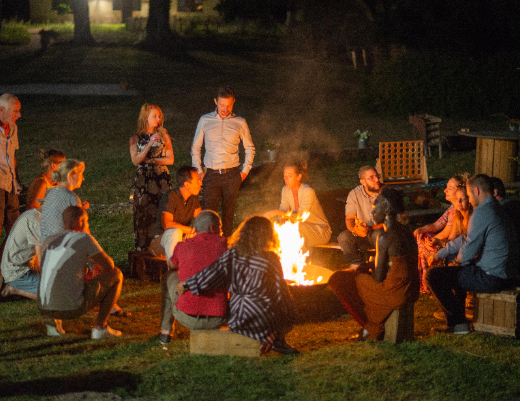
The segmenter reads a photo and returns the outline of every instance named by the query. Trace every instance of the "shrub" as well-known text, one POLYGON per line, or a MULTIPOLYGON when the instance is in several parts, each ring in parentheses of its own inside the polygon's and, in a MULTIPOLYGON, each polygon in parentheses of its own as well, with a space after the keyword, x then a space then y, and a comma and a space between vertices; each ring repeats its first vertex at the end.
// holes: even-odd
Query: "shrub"
POLYGON ((367 78, 360 97, 360 106, 368 112, 395 115, 410 113, 425 112, 442 116, 479 117, 488 116, 495 113, 505 113, 509 115, 520 115, 519 93, 520 89, 520 71, 516 68, 520 63, 517 56, 501 53, 487 58, 477 59, 461 54, 434 52, 409 52, 396 62, 383 64, 375 69, 372 75, 367 78))
POLYGON ((29 25, 22 22, 15 20, 4 21, 2 23, 2 28, 0 32, 0 42, 4 44, 15 45, 29 44, 31 36, 27 29, 29 25))

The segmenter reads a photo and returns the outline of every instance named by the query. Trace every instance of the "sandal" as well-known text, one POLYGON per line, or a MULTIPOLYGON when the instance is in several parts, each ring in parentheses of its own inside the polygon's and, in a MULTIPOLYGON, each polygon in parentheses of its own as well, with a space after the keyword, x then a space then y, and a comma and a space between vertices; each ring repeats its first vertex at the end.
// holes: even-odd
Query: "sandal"
POLYGON ((122 309, 120 309, 118 310, 110 313, 111 316, 122 317, 127 317, 131 316, 132 313, 131 312, 127 312, 122 309))

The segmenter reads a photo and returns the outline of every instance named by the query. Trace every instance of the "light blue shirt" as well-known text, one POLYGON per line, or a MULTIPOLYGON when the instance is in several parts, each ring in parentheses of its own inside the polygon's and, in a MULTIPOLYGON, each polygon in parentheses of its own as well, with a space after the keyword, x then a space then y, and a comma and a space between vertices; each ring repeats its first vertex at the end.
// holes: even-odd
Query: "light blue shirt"
POLYGON ((201 158, 201 149, 204 142, 205 148, 204 165, 208 168, 216 170, 238 167, 240 163, 239 156, 239 145, 241 141, 245 151, 245 160, 242 168, 242 172, 248 174, 251 169, 255 154, 255 149, 248 126, 244 118, 239 117, 232 113, 225 118, 221 118, 218 113, 216 111, 203 115, 199 120, 191 148, 192 166, 196 168, 199 173, 202 173, 201 158))
POLYGON ((514 277, 517 273, 518 269, 517 265, 519 256, 516 233, 511 223, 504 214, 498 202, 493 196, 489 196, 475 208, 469 221, 468 232, 466 236, 460 236, 446 245, 445 249, 439 252, 439 256, 443 257, 444 253, 455 253, 458 249, 457 261, 462 265, 470 264, 475 259, 476 265, 488 274, 505 279, 514 277))

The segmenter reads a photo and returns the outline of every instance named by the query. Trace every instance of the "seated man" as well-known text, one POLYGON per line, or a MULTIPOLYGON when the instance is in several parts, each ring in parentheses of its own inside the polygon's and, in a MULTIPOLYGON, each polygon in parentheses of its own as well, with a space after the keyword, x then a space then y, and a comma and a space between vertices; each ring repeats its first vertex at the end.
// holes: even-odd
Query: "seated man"
POLYGON ((166 256, 167 261, 171 260, 175 246, 182 240, 183 236, 193 233, 192 229, 190 226, 191 222, 201 211, 198 195, 201 189, 201 181, 199 175, 194 167, 187 166, 183 166, 178 169, 176 176, 178 187, 177 189, 167 191, 162 197, 159 206, 158 217, 152 232, 153 239, 149 248, 152 253, 156 256, 166 256))
POLYGON ((447 319, 447 327, 435 330, 457 334, 467 334, 469 330, 465 314, 465 301, 467 292, 494 293, 502 291, 512 284, 512 280, 518 273, 517 263, 519 255, 516 233, 511 223, 496 199, 492 195, 493 188, 491 179, 487 175, 479 174, 471 177, 467 184, 468 196, 474 210, 469 222, 468 231, 465 236, 461 236, 447 244, 451 252, 458 250, 456 261, 459 266, 443 266, 433 267, 427 271, 425 278, 427 283, 443 308, 447 319))
POLYGON ((112 329, 106 324, 111 311, 118 299, 122 288, 123 276, 120 270, 114 266, 113 260, 108 256, 89 232, 88 215, 83 208, 76 206, 68 206, 63 213, 65 232, 46 238, 43 244, 42 263, 42 272, 37 302, 41 313, 46 317, 47 329, 47 334, 53 336, 64 334, 61 324, 61 319, 74 319, 81 316, 99 304, 99 312, 91 336, 92 340, 121 335, 120 331, 112 329), (85 272, 88 260, 101 266, 102 271, 85 283, 85 272))
POLYGON ((179 296, 176 289, 178 282, 184 280, 208 266, 227 250, 227 239, 221 236, 221 219, 214 211, 207 210, 200 213, 194 220, 195 236, 179 243, 175 249, 171 262, 172 268, 162 277, 162 312, 161 331, 159 338, 162 344, 168 343, 171 339, 170 333, 173 322, 172 315, 184 326, 191 329, 216 329, 227 322, 226 314, 227 308, 227 289, 225 288, 207 291, 203 296, 186 293, 179 296))
POLYGON ((381 186, 378 174, 374 168, 370 166, 365 166, 360 168, 358 174, 361 184, 349 192, 345 206, 346 224, 347 229, 338 235, 338 242, 343 252, 345 260, 350 263, 350 268, 356 268, 364 262, 364 255, 360 250, 374 249, 377 237, 383 230, 382 225, 374 225, 372 214, 373 204, 379 193, 381 186))
POLYGON ((39 273, 41 254, 40 231, 41 206, 37 208, 28 210, 21 214, 14 224, 6 240, 6 244, 2 258, 1 266, 2 276, 0 276, 0 296, 19 295, 35 300, 40 279, 39 273))

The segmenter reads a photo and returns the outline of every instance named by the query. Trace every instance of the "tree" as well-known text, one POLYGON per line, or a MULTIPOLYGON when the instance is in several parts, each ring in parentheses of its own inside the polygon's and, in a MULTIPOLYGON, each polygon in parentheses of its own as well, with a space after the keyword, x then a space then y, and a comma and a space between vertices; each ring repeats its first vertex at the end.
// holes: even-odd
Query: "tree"
POLYGON ((146 30, 146 37, 145 42, 152 44, 168 44, 174 36, 170 28, 169 21, 170 0, 150 0, 149 7, 149 15, 146 30))
POLYGON ((73 12, 74 16, 74 22, 75 26, 74 31, 73 42, 80 45, 90 45, 96 43, 91 34, 89 14, 88 0, 71 0, 71 8, 73 12))

